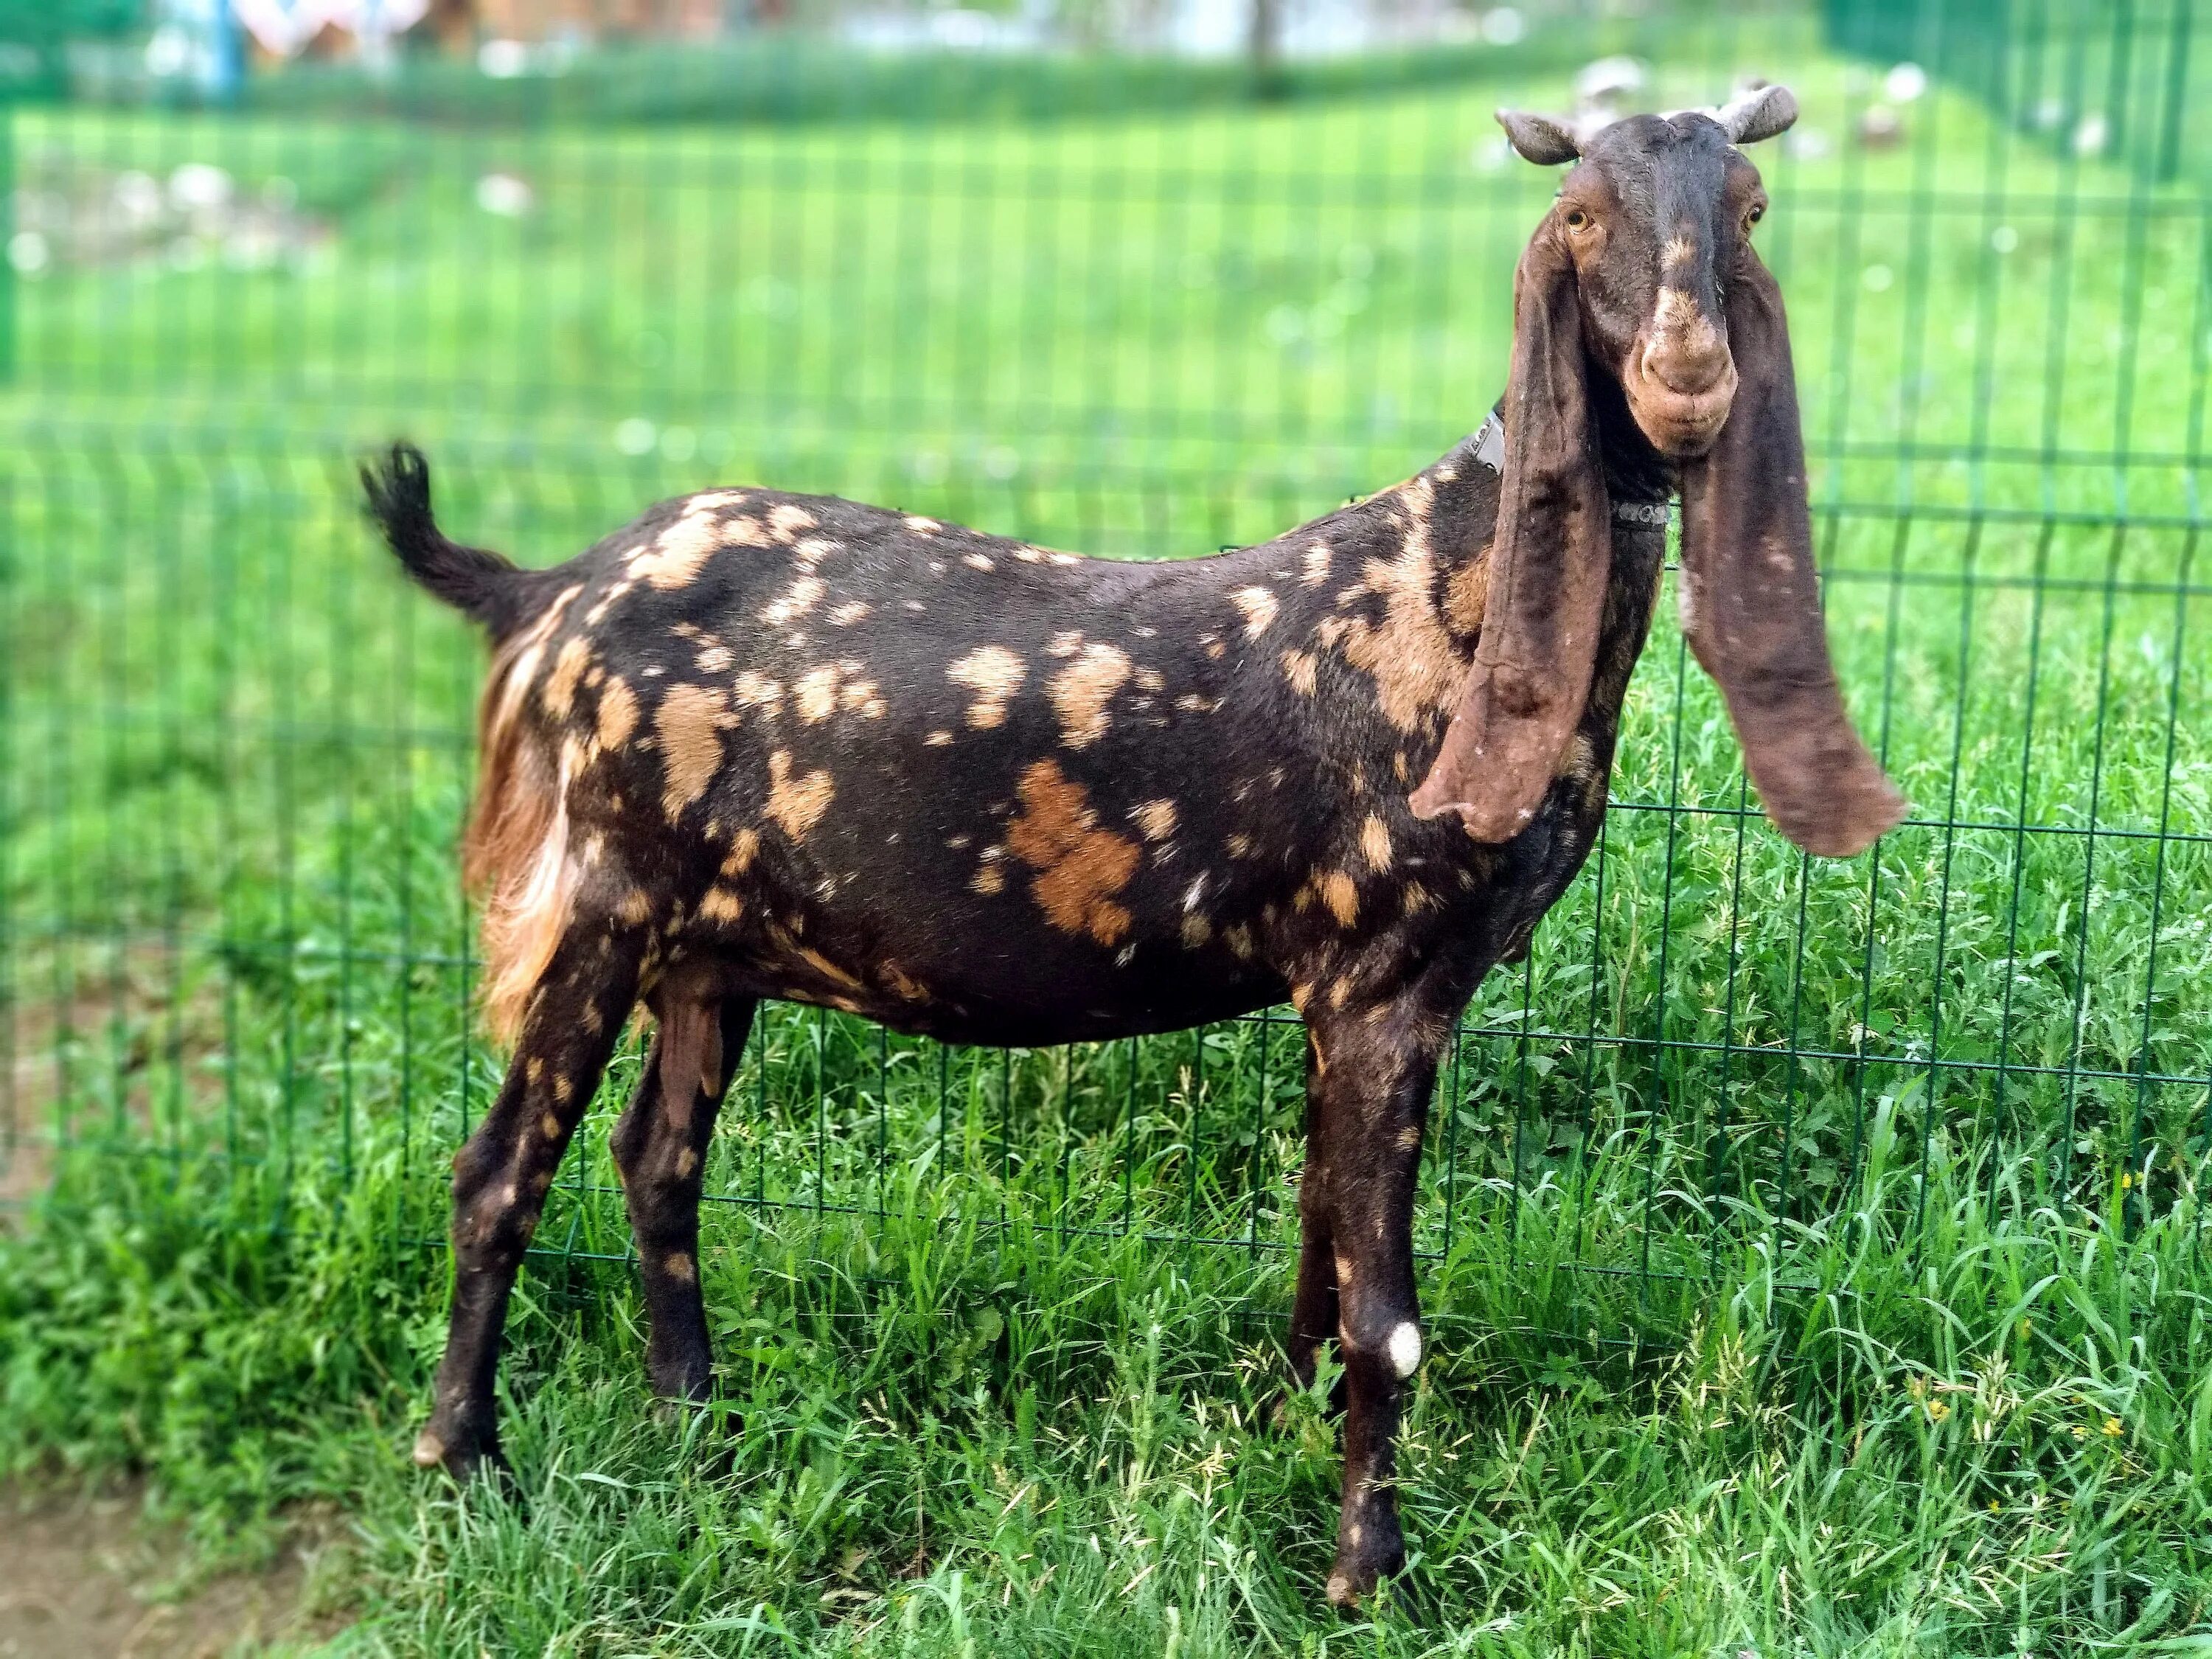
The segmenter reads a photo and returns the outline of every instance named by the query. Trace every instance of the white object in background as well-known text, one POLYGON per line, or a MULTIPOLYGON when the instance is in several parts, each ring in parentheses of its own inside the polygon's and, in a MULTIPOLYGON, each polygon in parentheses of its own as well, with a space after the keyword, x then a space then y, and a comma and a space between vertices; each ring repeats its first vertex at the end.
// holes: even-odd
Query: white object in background
POLYGON ((295 57, 330 21, 330 0, 230 0, 234 17, 264 51, 281 58, 295 57))

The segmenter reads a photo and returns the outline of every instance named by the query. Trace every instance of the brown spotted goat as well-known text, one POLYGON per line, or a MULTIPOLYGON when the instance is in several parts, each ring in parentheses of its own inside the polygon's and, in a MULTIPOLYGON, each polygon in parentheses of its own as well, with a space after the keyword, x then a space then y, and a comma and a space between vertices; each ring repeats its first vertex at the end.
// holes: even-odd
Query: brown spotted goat
POLYGON ((374 514, 411 575, 487 627, 496 646, 481 715, 482 784, 467 844, 470 872, 486 891, 489 1021, 515 1054, 495 1105, 456 1159, 452 1328, 417 1459, 462 1474, 498 1455, 493 1374, 509 1292, 554 1172, 635 1004, 657 1020, 652 1057, 613 1137, 649 1301, 651 1383, 677 1400, 706 1395, 711 1364, 696 1260, 702 1165, 720 1102, 761 998, 825 1005, 957 1043, 1045 1045, 1182 1029, 1289 1000, 1309 1031, 1308 1142, 1290 1362, 1303 1380, 1332 1339, 1345 1365, 1344 1502, 1330 1598, 1353 1603, 1404 1560, 1392 1465, 1401 1397, 1423 1352, 1409 1224, 1437 1054, 1486 971, 1519 957, 1598 833, 1622 702, 1658 592, 1668 500, 1682 497, 1682 620, 1700 661, 1719 682, 1767 811, 1814 854, 1853 854, 1899 820, 1903 805, 1848 722, 1826 647, 1810 543, 1802 447, 1781 295, 1748 240, 1765 204, 1758 173, 1735 147, 1786 128, 1795 101, 1770 87, 1721 112, 1625 119, 1584 143, 1541 117, 1500 118, 1528 161, 1576 165, 1519 262, 1507 394, 1482 431, 1409 481, 1260 546, 1180 562, 1087 559, 842 500, 728 488, 665 502, 564 566, 528 572, 438 532, 422 457, 403 446, 368 483, 374 514))

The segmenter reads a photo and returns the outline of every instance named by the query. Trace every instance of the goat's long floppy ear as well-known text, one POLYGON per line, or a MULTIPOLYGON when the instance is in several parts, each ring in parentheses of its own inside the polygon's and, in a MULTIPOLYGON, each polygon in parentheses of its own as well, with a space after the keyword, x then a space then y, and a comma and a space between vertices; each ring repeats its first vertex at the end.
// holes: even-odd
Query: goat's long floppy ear
POLYGON ((1683 466, 1682 604, 1684 629, 1700 663, 1719 684, 1742 745, 1747 769, 1774 822, 1791 841, 1815 854, 1849 857, 1900 821, 1905 805, 1849 721, 1827 649, 1811 542, 1804 454, 1785 316, 1778 285, 1747 245, 1726 284, 1729 335, 1740 381, 1728 417, 1708 455, 1683 466))
POLYGON ((1474 660, 1439 753, 1409 804, 1419 817, 1456 811, 1477 841, 1504 842, 1525 827, 1547 790, 1588 697, 1610 566, 1609 502, 1595 451, 1573 264, 1555 228, 1547 223, 1529 244, 1516 271, 1514 342, 1504 411, 1505 455, 1485 611, 1474 660))

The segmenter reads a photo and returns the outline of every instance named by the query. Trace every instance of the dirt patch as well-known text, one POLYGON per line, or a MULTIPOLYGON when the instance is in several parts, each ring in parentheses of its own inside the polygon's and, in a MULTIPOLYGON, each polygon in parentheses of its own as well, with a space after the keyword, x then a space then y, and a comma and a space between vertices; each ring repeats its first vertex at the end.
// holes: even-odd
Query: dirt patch
POLYGON ((142 1500, 137 1493, 64 1498, 33 1497, 0 1487, 0 1659, 220 1659, 257 1652, 269 1642, 331 1634, 333 1623, 308 1614, 307 1580, 317 1552, 313 1528, 269 1566, 257 1572, 226 1575, 177 1591, 185 1558, 176 1541, 153 1532, 141 1522, 142 1500))
POLYGON ((157 1144, 155 1095, 167 1101, 178 1084, 187 1118, 196 1120, 221 1104, 220 1080, 204 1062, 222 1052, 223 1018, 221 977, 203 964, 184 964, 165 942, 138 940, 122 947, 87 948, 70 965, 71 991, 66 1000, 35 999, 0 1008, 0 1049, 10 1060, 0 1080, 0 1228, 48 1189, 53 1173, 58 1108, 74 1115, 77 1133, 118 1134, 106 1103, 119 1085, 123 1097, 123 1140, 133 1145, 157 1144))

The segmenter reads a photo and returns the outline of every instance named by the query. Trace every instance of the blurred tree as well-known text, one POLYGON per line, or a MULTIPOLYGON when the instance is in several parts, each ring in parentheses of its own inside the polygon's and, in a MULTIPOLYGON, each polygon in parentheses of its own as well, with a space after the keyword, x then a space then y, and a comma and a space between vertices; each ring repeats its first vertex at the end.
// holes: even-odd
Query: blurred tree
POLYGON ((0 0, 0 45, 10 49, 0 59, 0 95, 59 93, 66 85, 65 44, 71 40, 118 38, 142 28, 149 21, 149 0, 0 0))

